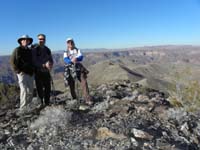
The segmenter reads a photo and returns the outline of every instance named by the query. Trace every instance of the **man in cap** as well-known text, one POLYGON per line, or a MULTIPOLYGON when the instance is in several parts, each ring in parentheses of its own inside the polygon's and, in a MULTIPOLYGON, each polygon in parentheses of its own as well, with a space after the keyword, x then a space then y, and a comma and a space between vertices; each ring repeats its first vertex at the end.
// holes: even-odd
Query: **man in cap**
POLYGON ((45 106, 49 105, 50 101, 51 83, 52 78, 51 80, 50 70, 52 69, 53 65, 53 59, 51 54, 51 50, 45 45, 46 40, 46 36, 44 34, 40 34, 36 37, 38 37, 38 44, 34 45, 33 48, 32 52, 33 56, 33 63, 36 69, 35 74, 35 79, 37 91, 39 97, 41 101, 41 106, 45 106))
POLYGON ((71 95, 73 99, 76 99, 77 97, 75 90, 75 82, 73 76, 70 72, 70 68, 73 64, 78 71, 76 73, 78 79, 81 83, 82 88, 86 104, 91 105, 92 103, 91 98, 89 94, 89 90, 87 82, 87 74, 89 73, 85 67, 80 63, 83 59, 83 56, 80 50, 76 48, 74 40, 72 38, 68 38, 66 41, 67 45, 67 51, 64 52, 64 61, 66 65, 65 70, 65 79, 67 80, 70 87, 71 95))
POLYGON ((32 101, 33 95, 33 84, 34 78, 33 76, 34 72, 34 68, 32 64, 32 54, 31 49, 28 47, 33 41, 34 40, 27 35, 24 35, 18 39, 18 42, 20 46, 16 48, 15 49, 12 54, 11 59, 11 66, 12 64, 13 69, 17 74, 19 84, 20 88, 20 112, 23 112, 28 104, 32 101))

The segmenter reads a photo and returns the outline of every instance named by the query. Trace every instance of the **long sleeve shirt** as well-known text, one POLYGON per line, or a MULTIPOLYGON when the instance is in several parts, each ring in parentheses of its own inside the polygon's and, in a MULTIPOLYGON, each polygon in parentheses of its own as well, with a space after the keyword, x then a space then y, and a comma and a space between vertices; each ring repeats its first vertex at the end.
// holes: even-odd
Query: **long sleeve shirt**
POLYGON ((44 46, 45 47, 37 46, 35 48, 34 47, 32 51, 33 57, 33 63, 35 67, 39 68, 43 68, 43 64, 47 63, 48 61, 53 64, 53 60, 52 56, 51 51, 48 47, 44 46))
POLYGON ((34 68, 32 62, 32 54, 31 49, 20 46, 16 48, 13 52, 11 58, 11 64, 15 72, 18 73, 22 72, 26 73, 30 75, 32 75, 34 71, 34 68))
POLYGON ((78 62, 81 62, 83 59, 83 55, 80 50, 81 49, 76 49, 76 48, 72 50, 65 51, 63 57, 65 63, 67 64, 71 64, 72 63, 72 59, 75 58, 76 58, 78 62))

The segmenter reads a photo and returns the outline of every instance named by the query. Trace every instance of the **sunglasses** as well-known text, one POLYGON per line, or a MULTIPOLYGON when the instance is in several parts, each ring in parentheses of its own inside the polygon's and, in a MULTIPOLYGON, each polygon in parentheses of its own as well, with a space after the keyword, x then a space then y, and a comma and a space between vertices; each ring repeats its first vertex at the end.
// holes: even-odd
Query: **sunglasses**
POLYGON ((42 40, 42 38, 38 40, 43 41, 45 41, 44 37, 42 40))
POLYGON ((29 41, 29 39, 21 39, 24 40, 29 41))

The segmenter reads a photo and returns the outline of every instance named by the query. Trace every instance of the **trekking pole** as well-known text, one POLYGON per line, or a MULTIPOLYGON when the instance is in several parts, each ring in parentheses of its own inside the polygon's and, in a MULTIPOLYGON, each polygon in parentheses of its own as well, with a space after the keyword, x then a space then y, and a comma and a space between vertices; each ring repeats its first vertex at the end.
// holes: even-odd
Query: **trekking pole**
POLYGON ((50 76, 51 84, 51 88, 53 99, 53 104, 57 103, 56 102, 56 99, 55 88, 53 79, 51 73, 50 76))

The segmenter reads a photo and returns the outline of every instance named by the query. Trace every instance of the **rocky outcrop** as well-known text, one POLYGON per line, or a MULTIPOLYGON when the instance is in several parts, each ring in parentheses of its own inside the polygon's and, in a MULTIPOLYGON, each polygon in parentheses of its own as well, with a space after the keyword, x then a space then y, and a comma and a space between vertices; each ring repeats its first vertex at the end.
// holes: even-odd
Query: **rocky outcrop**
MULTIPOLYGON (((146 89, 137 84, 127 81, 120 81, 107 84, 103 84, 94 89, 91 90, 91 95, 93 96, 95 103, 91 108, 83 107, 80 111, 77 107, 78 103, 66 97, 65 98, 57 99, 56 103, 42 110, 36 109, 29 113, 17 117, 14 108, 1 108, 0 113, 0 149, 15 149, 24 150, 22 149, 33 150, 37 149, 46 150, 106 150, 110 149, 117 150, 164 150, 168 149, 175 150, 196 150, 200 149, 200 118, 198 114, 190 114, 181 109, 173 108, 166 99, 167 97, 161 92, 150 89, 146 89)), ((37 105, 34 101, 32 105, 37 105)))

